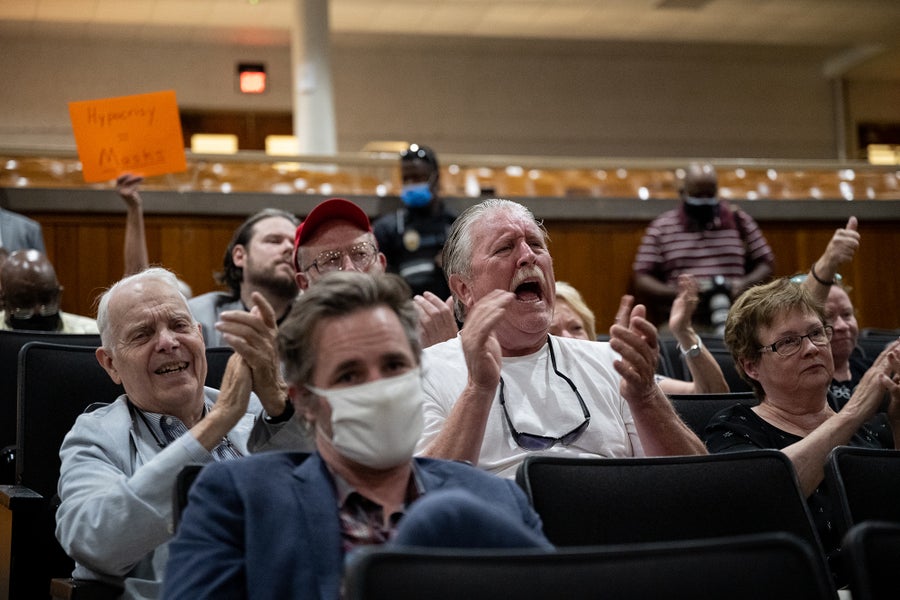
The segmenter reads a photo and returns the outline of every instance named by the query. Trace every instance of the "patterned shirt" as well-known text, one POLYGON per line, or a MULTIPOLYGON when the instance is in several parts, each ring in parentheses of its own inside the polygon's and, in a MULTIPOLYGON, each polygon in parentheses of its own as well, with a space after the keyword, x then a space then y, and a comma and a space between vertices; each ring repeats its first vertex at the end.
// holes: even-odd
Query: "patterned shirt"
POLYGON ((728 279, 745 276, 754 265, 762 262, 771 264, 774 260, 774 255, 758 226, 751 216, 740 210, 732 210, 722 202, 719 218, 707 227, 701 229, 689 220, 681 207, 665 212, 650 223, 645 232, 633 265, 634 272, 647 274, 667 283, 675 283, 680 273, 688 273, 704 279, 721 275, 728 279))
MULTIPOLYGON (((173 416, 141 410, 135 406, 135 410, 152 434, 161 449, 188 432, 186 425, 179 419, 173 416)), ((242 456, 241 452, 233 446, 226 435, 222 440, 211 452, 214 460, 219 461, 235 458, 242 456)), ((212 403, 207 399, 204 403, 204 418, 212 407, 212 403)))
POLYGON ((392 513, 386 523, 382 506, 367 498, 350 486, 348 482, 335 473, 331 473, 335 483, 336 496, 338 501, 342 547, 345 555, 358 546, 367 545, 384 544, 395 536, 399 522, 408 507, 425 492, 419 479, 415 464, 412 462, 412 470, 407 487, 403 510, 392 513))

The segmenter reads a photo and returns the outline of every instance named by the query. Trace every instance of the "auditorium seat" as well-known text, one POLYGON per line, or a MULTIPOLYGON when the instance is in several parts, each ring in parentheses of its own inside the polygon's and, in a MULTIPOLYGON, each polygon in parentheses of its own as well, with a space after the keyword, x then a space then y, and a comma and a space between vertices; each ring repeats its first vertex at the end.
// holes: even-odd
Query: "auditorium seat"
POLYGON ((895 570, 900 559, 900 524, 894 522, 866 521, 853 526, 843 538, 842 548, 850 580, 849 586, 852 600, 896 600, 898 593, 897 579, 895 570))
POLYGON ((11 330, 0 330, 0 449, 4 449, 0 457, 0 484, 14 484, 14 446, 16 442, 16 410, 18 357, 20 349, 28 342, 38 341, 90 347, 91 351, 100 345, 100 334, 66 334, 54 332, 11 330))
POLYGON ((825 480, 827 487, 835 494, 836 514, 834 526, 840 536, 845 535, 853 525, 866 521, 888 521, 900 524, 900 502, 896 501, 900 491, 900 450, 838 446, 830 452, 825 467, 825 480))
POLYGON ((528 175, 532 183, 532 195, 539 197, 559 197, 565 195, 564 186, 559 176, 553 171, 538 169, 530 169, 528 175))
POLYGON ((756 406, 759 402, 753 392, 732 392, 720 394, 669 394, 668 396, 678 414, 688 427, 702 439, 707 424, 717 413, 738 403, 750 406, 756 406))
MULTIPOLYGON (((55 498, 60 467, 59 448, 75 420, 86 408, 94 404, 112 402, 124 391, 121 385, 114 383, 95 357, 93 347, 36 342, 29 342, 23 346, 19 354, 17 445, 15 454, 16 486, 0 486, 0 520, 11 525, 1 530, 0 547, 16 548, 16 560, 0 566, 0 573, 6 573, 8 584, 16 593, 15 598, 45 597, 52 578, 62 577, 53 583, 61 593, 70 588, 65 585, 74 565, 55 539, 55 498)), ((206 348, 208 368, 206 384, 216 388, 221 382, 228 359, 234 351, 228 347, 206 348)), ((85 587, 84 582, 70 582, 76 587, 85 587)))
POLYGON ((645 600, 659 598, 682 600, 725 598, 732 600, 833 600, 835 596, 828 575, 810 548, 795 536, 777 532, 714 539, 564 548, 554 552, 523 550, 408 548, 378 546, 362 548, 348 562, 345 580, 345 597, 349 600, 452 600, 539 599, 543 600, 605 598, 620 600, 645 600))
POLYGON ((586 458, 534 454, 527 456, 517 471, 516 479, 542 520, 544 531, 549 540, 558 546, 659 542, 757 533, 769 531, 785 531, 797 536, 814 548, 825 569, 825 557, 793 465, 785 454, 776 450, 756 450, 721 454, 658 457, 586 458))

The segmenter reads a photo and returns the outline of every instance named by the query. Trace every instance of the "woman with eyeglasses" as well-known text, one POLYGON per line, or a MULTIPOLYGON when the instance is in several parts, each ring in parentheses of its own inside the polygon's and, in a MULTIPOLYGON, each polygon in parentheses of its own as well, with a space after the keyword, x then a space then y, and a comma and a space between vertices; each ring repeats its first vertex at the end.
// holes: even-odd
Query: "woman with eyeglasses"
POLYGON ((888 418, 893 432, 893 448, 900 446, 900 342, 894 342, 877 358, 858 384, 848 402, 840 412, 835 412, 826 400, 834 372, 834 364, 830 344, 834 330, 826 321, 822 305, 815 300, 805 287, 792 282, 789 278, 780 278, 769 283, 751 288, 739 297, 729 312, 724 335, 740 375, 751 384, 759 401, 758 406, 737 405, 719 412, 709 423, 703 436, 710 453, 767 448, 781 449, 792 460, 826 550, 831 554, 840 543, 830 528, 831 510, 829 499, 820 487, 828 454, 835 446, 844 445, 880 448, 885 445, 867 423, 877 411, 886 392, 891 396, 888 418))

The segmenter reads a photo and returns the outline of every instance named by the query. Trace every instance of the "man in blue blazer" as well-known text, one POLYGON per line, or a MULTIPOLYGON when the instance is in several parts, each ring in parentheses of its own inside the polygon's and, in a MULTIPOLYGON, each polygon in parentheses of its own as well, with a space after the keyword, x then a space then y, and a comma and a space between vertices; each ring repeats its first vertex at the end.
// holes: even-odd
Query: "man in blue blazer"
POLYGON ((340 272, 326 275, 300 297, 278 331, 279 353, 292 405, 315 430, 316 452, 308 456, 302 453, 265 453, 205 467, 195 482, 175 539, 170 543, 163 598, 340 598, 344 562, 360 546, 389 543, 408 546, 553 548, 542 534, 540 520, 517 485, 464 463, 412 457, 423 426, 417 318, 407 285, 398 276, 340 272))
POLYGON ((0 208, 0 245, 10 252, 22 249, 37 249, 42 253, 46 253, 40 224, 35 221, 17 213, 0 208))

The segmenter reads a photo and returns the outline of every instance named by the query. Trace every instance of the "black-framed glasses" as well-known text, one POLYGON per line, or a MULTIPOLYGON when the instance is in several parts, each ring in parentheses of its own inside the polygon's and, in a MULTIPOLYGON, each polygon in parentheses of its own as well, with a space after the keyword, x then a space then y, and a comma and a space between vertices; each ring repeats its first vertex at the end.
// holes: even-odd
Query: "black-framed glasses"
POLYGON ((312 263, 303 270, 305 271, 315 267, 320 274, 324 274, 330 272, 343 270, 343 259, 346 254, 350 259, 355 269, 361 271, 365 271, 372 263, 377 253, 376 247, 370 242, 360 242, 344 250, 331 250, 320 253, 312 263))
POLYGON ((833 334, 833 328, 830 324, 815 328, 805 335, 797 335, 787 336, 780 339, 771 344, 760 347, 759 350, 768 350, 777 353, 779 356, 786 357, 793 355, 801 348, 804 338, 808 338, 815 346, 824 346, 828 344, 832 338, 833 334))
POLYGON ((500 383, 499 401, 512 436, 517 445, 523 449, 531 451, 546 450, 557 444, 567 446, 573 443, 582 435, 589 425, 591 417, 588 408, 573 381, 557 369, 556 361, 552 343, 548 335, 548 343, 551 362, 555 374, 567 382, 575 394, 583 411, 584 421, 569 432, 557 438, 530 433, 520 432, 516 429, 512 422, 507 409, 504 394, 505 384, 501 376, 500 383))

